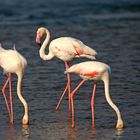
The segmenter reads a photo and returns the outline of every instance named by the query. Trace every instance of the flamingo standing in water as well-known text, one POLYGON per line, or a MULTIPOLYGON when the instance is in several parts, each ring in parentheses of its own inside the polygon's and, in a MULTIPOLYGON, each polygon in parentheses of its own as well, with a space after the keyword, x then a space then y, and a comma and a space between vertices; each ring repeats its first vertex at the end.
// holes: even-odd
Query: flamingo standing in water
MULTIPOLYGON (((83 57, 91 59, 95 59, 96 51, 87 46, 81 42, 81 41, 71 37, 61 37, 54 40, 50 42, 49 49, 49 53, 47 54, 45 54, 45 49, 49 42, 50 38, 50 33, 47 28, 41 27, 37 29, 37 32, 36 41, 41 47, 40 49, 39 52, 41 58, 46 61, 46 60, 50 60, 55 57, 56 57, 62 60, 65 64, 66 70, 70 67, 69 66, 68 62, 74 59, 74 58, 78 58, 83 57), (46 37, 42 45, 42 47, 41 45, 41 41, 40 43, 41 38, 45 33, 46 35, 46 37)), ((67 74, 67 84, 63 93, 56 107, 56 111, 58 109, 61 102, 67 90, 68 90, 69 104, 69 111, 70 109, 70 76, 71 75, 67 74)))
POLYGON ((92 118, 92 126, 94 129, 94 98, 96 90, 96 82, 100 80, 102 80, 104 82, 105 96, 107 101, 112 108, 113 108, 117 115, 118 119, 117 123, 116 128, 123 128, 123 123, 120 111, 116 105, 113 102, 110 97, 109 90, 109 75, 110 71, 111 71, 109 66, 103 63, 94 61, 86 61, 88 62, 84 62, 77 64, 76 64, 72 66, 64 72, 67 74, 68 73, 75 73, 77 74, 83 79, 77 87, 72 91, 70 95, 71 97, 72 115, 72 127, 74 127, 75 126, 74 121, 74 96, 76 92, 83 83, 87 80, 93 80, 94 82, 94 86, 92 94, 91 102, 92 118))
POLYGON ((0 47, 0 65, 4 70, 7 74, 8 72, 8 78, 4 85, 2 89, 2 91, 6 104, 7 109, 9 114, 10 119, 10 123, 13 124, 13 113, 12 96, 12 87, 11 78, 11 74, 14 73, 16 74, 18 78, 17 83, 17 94, 24 107, 25 112, 23 117, 22 122, 24 125, 27 124, 28 124, 28 107, 27 103, 23 97, 22 98, 21 90, 21 86, 24 73, 27 63, 26 59, 18 52, 14 49, 15 50, 8 49, 10 50, 3 49, 5 48, 0 47), (8 102, 6 96, 5 90, 8 83, 9 83, 10 97, 10 106, 9 108, 8 102))

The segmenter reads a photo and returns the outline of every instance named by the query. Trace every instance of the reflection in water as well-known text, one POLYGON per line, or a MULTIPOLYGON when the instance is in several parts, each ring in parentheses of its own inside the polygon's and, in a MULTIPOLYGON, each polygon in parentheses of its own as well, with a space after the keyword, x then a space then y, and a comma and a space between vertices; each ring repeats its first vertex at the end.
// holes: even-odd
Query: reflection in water
POLYGON ((13 125, 9 125, 5 135, 5 139, 8 139, 17 140, 17 138, 14 126, 13 125))
POLYGON ((89 139, 95 139, 96 137, 96 129, 94 128, 87 128, 84 126, 80 127, 76 127, 74 128, 68 127, 67 131, 68 135, 68 139, 73 140, 83 140, 91 138, 89 139))
POLYGON ((73 128, 71 128, 68 132, 68 139, 75 140, 77 139, 77 132, 76 128, 71 129, 73 128))
POLYGON ((90 139, 100 139, 104 140, 109 139, 114 139, 118 140, 122 139, 124 131, 123 129, 103 129, 87 128, 89 129, 85 128, 85 130, 82 126, 82 128, 74 128, 74 129, 72 128, 68 129, 68 139, 74 140, 81 139, 79 140, 90 139))
POLYGON ((24 138, 27 138, 24 140, 28 140, 29 136, 29 126, 27 125, 23 125, 22 130, 22 134, 24 138))
POLYGON ((124 129, 118 129, 114 132, 116 133, 116 137, 119 139, 122 138, 124 131, 124 129))
POLYGON ((27 140, 29 139, 29 126, 27 125, 23 125, 22 129, 21 130, 20 132, 19 129, 17 130, 16 131, 14 125, 9 125, 5 135, 5 139, 8 140, 8 139, 13 140, 24 140, 22 139, 27 140))
POLYGON ((124 130, 122 129, 101 129, 97 130, 97 135, 96 133, 97 138, 102 138, 102 140, 111 139, 119 140, 122 139, 124 130))
POLYGON ((91 138, 95 138, 96 137, 96 133, 97 133, 95 128, 92 128, 92 130, 91 134, 92 134, 91 138))

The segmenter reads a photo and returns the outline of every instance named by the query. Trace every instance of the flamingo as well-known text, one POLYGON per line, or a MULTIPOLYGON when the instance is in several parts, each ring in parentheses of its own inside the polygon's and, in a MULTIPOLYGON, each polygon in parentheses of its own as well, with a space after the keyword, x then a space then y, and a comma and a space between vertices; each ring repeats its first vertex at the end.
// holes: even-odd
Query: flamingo
MULTIPOLYGON (((77 58, 84 57, 90 59, 95 59, 95 55, 98 53, 96 51, 82 43, 81 41, 71 37, 62 37, 55 39, 50 42, 49 49, 49 53, 47 54, 45 54, 45 49, 49 42, 50 38, 50 33, 48 29, 43 27, 39 27, 37 31, 36 39, 37 45, 38 43, 41 47, 40 49, 39 52, 41 58, 46 61, 49 60, 54 59, 52 58, 56 57, 62 60, 65 63, 66 71, 69 67, 69 61, 74 60, 72 59, 77 58), (46 35, 46 37, 42 45, 42 46, 41 45, 41 41, 40 43, 41 38, 45 33, 46 35)), ((67 83, 63 93, 56 107, 56 111, 58 109, 63 98, 67 90, 68 90, 69 106, 69 111, 70 109, 70 76, 71 75, 67 74, 67 83)))
POLYGON ((116 128, 120 129, 123 128, 123 121, 121 115, 121 113, 117 106, 115 105, 111 99, 109 91, 109 75, 111 71, 110 67, 108 65, 101 62, 93 61, 86 61, 88 62, 84 62, 77 64, 73 65, 68 69, 65 72, 65 74, 72 73, 78 74, 83 80, 81 81, 71 93, 70 95, 71 97, 72 116, 72 128, 75 127, 74 120, 74 96, 76 92, 80 87, 86 80, 93 80, 94 82, 94 87, 92 93, 91 103, 92 117, 92 126, 94 129, 94 98, 96 90, 97 82, 97 81, 101 81, 100 80, 104 82, 104 87, 106 100, 116 113, 118 118, 116 128))
POLYGON ((17 94, 19 99, 23 105, 24 106, 24 110, 25 112, 22 120, 22 124, 24 125, 28 124, 28 105, 24 98, 23 97, 21 93, 22 80, 23 78, 24 73, 27 63, 26 59, 17 51, 16 50, 14 46, 14 50, 8 49, 10 50, 3 49, 1 45, 0 47, 0 65, 4 70, 7 74, 8 72, 8 78, 5 83, 3 87, 2 86, 2 91, 6 105, 9 115, 10 119, 10 123, 13 124, 13 113, 12 96, 12 84, 11 79, 12 73, 16 74, 18 79, 17 82, 17 94), (8 83, 9 83, 10 97, 10 106, 9 108, 8 102, 6 96, 5 90, 8 83))

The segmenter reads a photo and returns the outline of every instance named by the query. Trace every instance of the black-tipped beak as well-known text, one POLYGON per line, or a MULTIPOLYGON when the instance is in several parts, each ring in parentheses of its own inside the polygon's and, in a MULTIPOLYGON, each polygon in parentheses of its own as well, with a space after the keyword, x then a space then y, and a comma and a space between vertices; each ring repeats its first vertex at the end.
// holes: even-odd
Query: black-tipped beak
POLYGON ((40 47, 41 47, 41 43, 37 43, 40 47))

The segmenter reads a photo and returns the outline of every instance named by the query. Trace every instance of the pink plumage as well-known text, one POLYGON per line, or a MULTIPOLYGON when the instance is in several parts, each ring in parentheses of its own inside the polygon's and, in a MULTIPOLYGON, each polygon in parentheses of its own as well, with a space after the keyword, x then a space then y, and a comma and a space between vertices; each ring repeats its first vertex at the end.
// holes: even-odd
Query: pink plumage
MULTIPOLYGON (((47 28, 41 27, 37 30, 36 42, 41 46, 41 47, 39 51, 40 57, 45 61, 53 59, 55 57, 56 57, 62 60, 65 64, 66 70, 70 67, 69 66, 68 62, 73 60, 75 58, 80 58, 84 57, 93 60, 97 54, 97 52, 93 49, 89 47, 79 40, 71 37, 62 37, 52 40, 49 45, 49 53, 47 54, 45 54, 45 50, 50 40, 50 33, 47 28), (41 44, 41 38, 45 33, 46 35, 46 37, 42 45, 41 44)), ((59 106, 67 90, 68 90, 69 99, 70 97, 70 76, 68 73, 67 75, 67 84, 63 93, 56 107, 57 110, 59 106)), ((70 109, 70 99, 69 100, 69 111, 70 109)))
POLYGON ((9 49, 8 51, 0 46, 0 65, 4 70, 7 74, 8 72, 8 78, 5 83, 3 87, 2 86, 2 91, 6 105, 9 115, 10 119, 10 123, 14 124, 13 123, 13 113, 12 96, 12 86, 11 75, 12 73, 16 74, 18 79, 17 82, 17 94, 19 98, 19 99, 22 103, 24 108, 24 115, 22 121, 23 124, 28 124, 28 105, 26 101, 23 97, 21 91, 22 81, 27 64, 27 60, 17 51, 16 50, 14 46, 14 50, 9 49), (10 99, 10 108, 6 97, 6 95, 5 90, 8 84, 9 82, 10 99))
POLYGON ((75 73, 79 75, 81 77, 85 79, 92 80, 98 80, 107 70, 110 74, 111 70, 110 67, 108 65, 101 62, 93 61, 85 61, 87 62, 82 62, 78 64, 76 64, 72 66, 67 70, 66 69, 65 73, 75 73))
POLYGON ((123 128, 123 123, 120 111, 116 105, 113 102, 110 97, 109 88, 109 76, 111 71, 110 67, 106 64, 101 62, 93 61, 86 61, 88 62, 84 62, 77 64, 76 64, 72 66, 65 71, 65 74, 70 73, 75 73, 77 74, 83 79, 70 94, 71 98, 72 116, 72 127, 76 126, 75 125, 74 120, 74 96, 76 92, 80 87, 86 80, 93 80, 94 82, 94 86, 92 94, 91 104, 92 116, 92 127, 94 127, 94 98, 96 90, 97 81, 101 80, 102 81, 104 82, 105 96, 107 101, 112 108, 113 108, 117 115, 118 119, 117 123, 116 128, 123 128))

